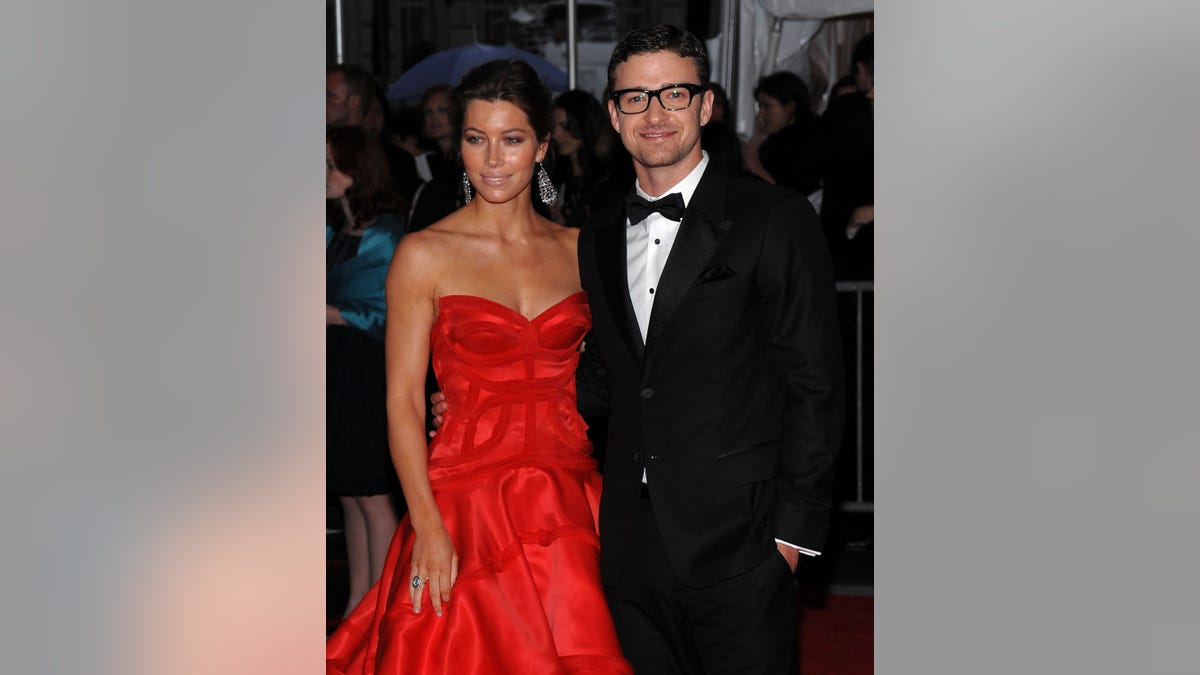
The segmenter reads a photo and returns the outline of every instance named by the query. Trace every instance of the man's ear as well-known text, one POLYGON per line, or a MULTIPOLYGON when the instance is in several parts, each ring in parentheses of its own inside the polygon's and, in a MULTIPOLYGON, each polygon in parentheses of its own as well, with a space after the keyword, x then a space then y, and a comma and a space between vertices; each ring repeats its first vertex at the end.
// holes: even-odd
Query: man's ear
POLYGON ((713 106, 715 99, 715 95, 710 89, 706 89, 703 93, 700 120, 700 125, 705 126, 711 119, 713 106))
POLYGON ((617 110, 614 102, 610 99, 607 102, 607 106, 611 124, 614 130, 619 134, 620 130, 618 119, 619 112, 617 110))

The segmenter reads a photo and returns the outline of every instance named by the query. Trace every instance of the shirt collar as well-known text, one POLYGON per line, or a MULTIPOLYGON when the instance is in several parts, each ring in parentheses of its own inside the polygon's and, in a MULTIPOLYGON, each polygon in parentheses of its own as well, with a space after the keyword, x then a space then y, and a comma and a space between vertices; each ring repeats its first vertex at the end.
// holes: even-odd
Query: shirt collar
POLYGON ((679 192, 682 197, 685 207, 689 204, 692 197, 709 162, 709 156, 707 152, 702 150, 702 158, 695 168, 677 184, 669 188, 657 197, 649 195, 640 187, 640 182, 635 180, 635 190, 639 196, 652 201, 674 192, 679 192))

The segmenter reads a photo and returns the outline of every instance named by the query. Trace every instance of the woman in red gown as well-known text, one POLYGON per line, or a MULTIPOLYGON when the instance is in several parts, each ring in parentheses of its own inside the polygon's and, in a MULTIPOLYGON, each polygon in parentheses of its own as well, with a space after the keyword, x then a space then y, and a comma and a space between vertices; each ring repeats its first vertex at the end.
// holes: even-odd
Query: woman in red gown
POLYGON ((600 583, 597 526, 600 480, 575 403, 574 372, 591 317, 579 281, 576 252, 577 232, 537 216, 531 202, 532 183, 544 184, 538 198, 553 201, 552 187, 540 178, 552 124, 550 96, 531 67, 521 61, 494 61, 468 72, 454 93, 462 160, 474 197, 466 206, 427 228, 405 237, 395 252, 387 281, 386 357, 390 448, 409 510, 394 536, 381 578, 327 642, 327 671, 354 675, 618 673, 633 673, 621 653, 600 583), (438 382, 452 409, 428 449, 425 442, 425 370, 431 352, 438 382))

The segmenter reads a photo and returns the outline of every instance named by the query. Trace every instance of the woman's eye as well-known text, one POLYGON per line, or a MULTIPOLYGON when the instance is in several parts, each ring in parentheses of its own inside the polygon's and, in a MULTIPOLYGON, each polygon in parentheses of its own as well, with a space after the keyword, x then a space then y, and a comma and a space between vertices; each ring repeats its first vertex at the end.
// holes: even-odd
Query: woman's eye
POLYGON ((505 141, 511 144, 516 144, 520 143, 524 140, 519 137, 507 137, 505 141))

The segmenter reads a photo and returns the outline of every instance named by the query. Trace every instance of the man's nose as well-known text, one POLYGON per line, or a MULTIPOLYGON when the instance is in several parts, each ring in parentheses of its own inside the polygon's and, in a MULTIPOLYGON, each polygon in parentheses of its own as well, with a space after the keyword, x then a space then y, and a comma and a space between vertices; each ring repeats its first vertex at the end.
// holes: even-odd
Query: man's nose
POLYGON ((661 96, 653 96, 645 113, 651 120, 660 120, 665 118, 668 112, 664 106, 660 97, 661 96))

